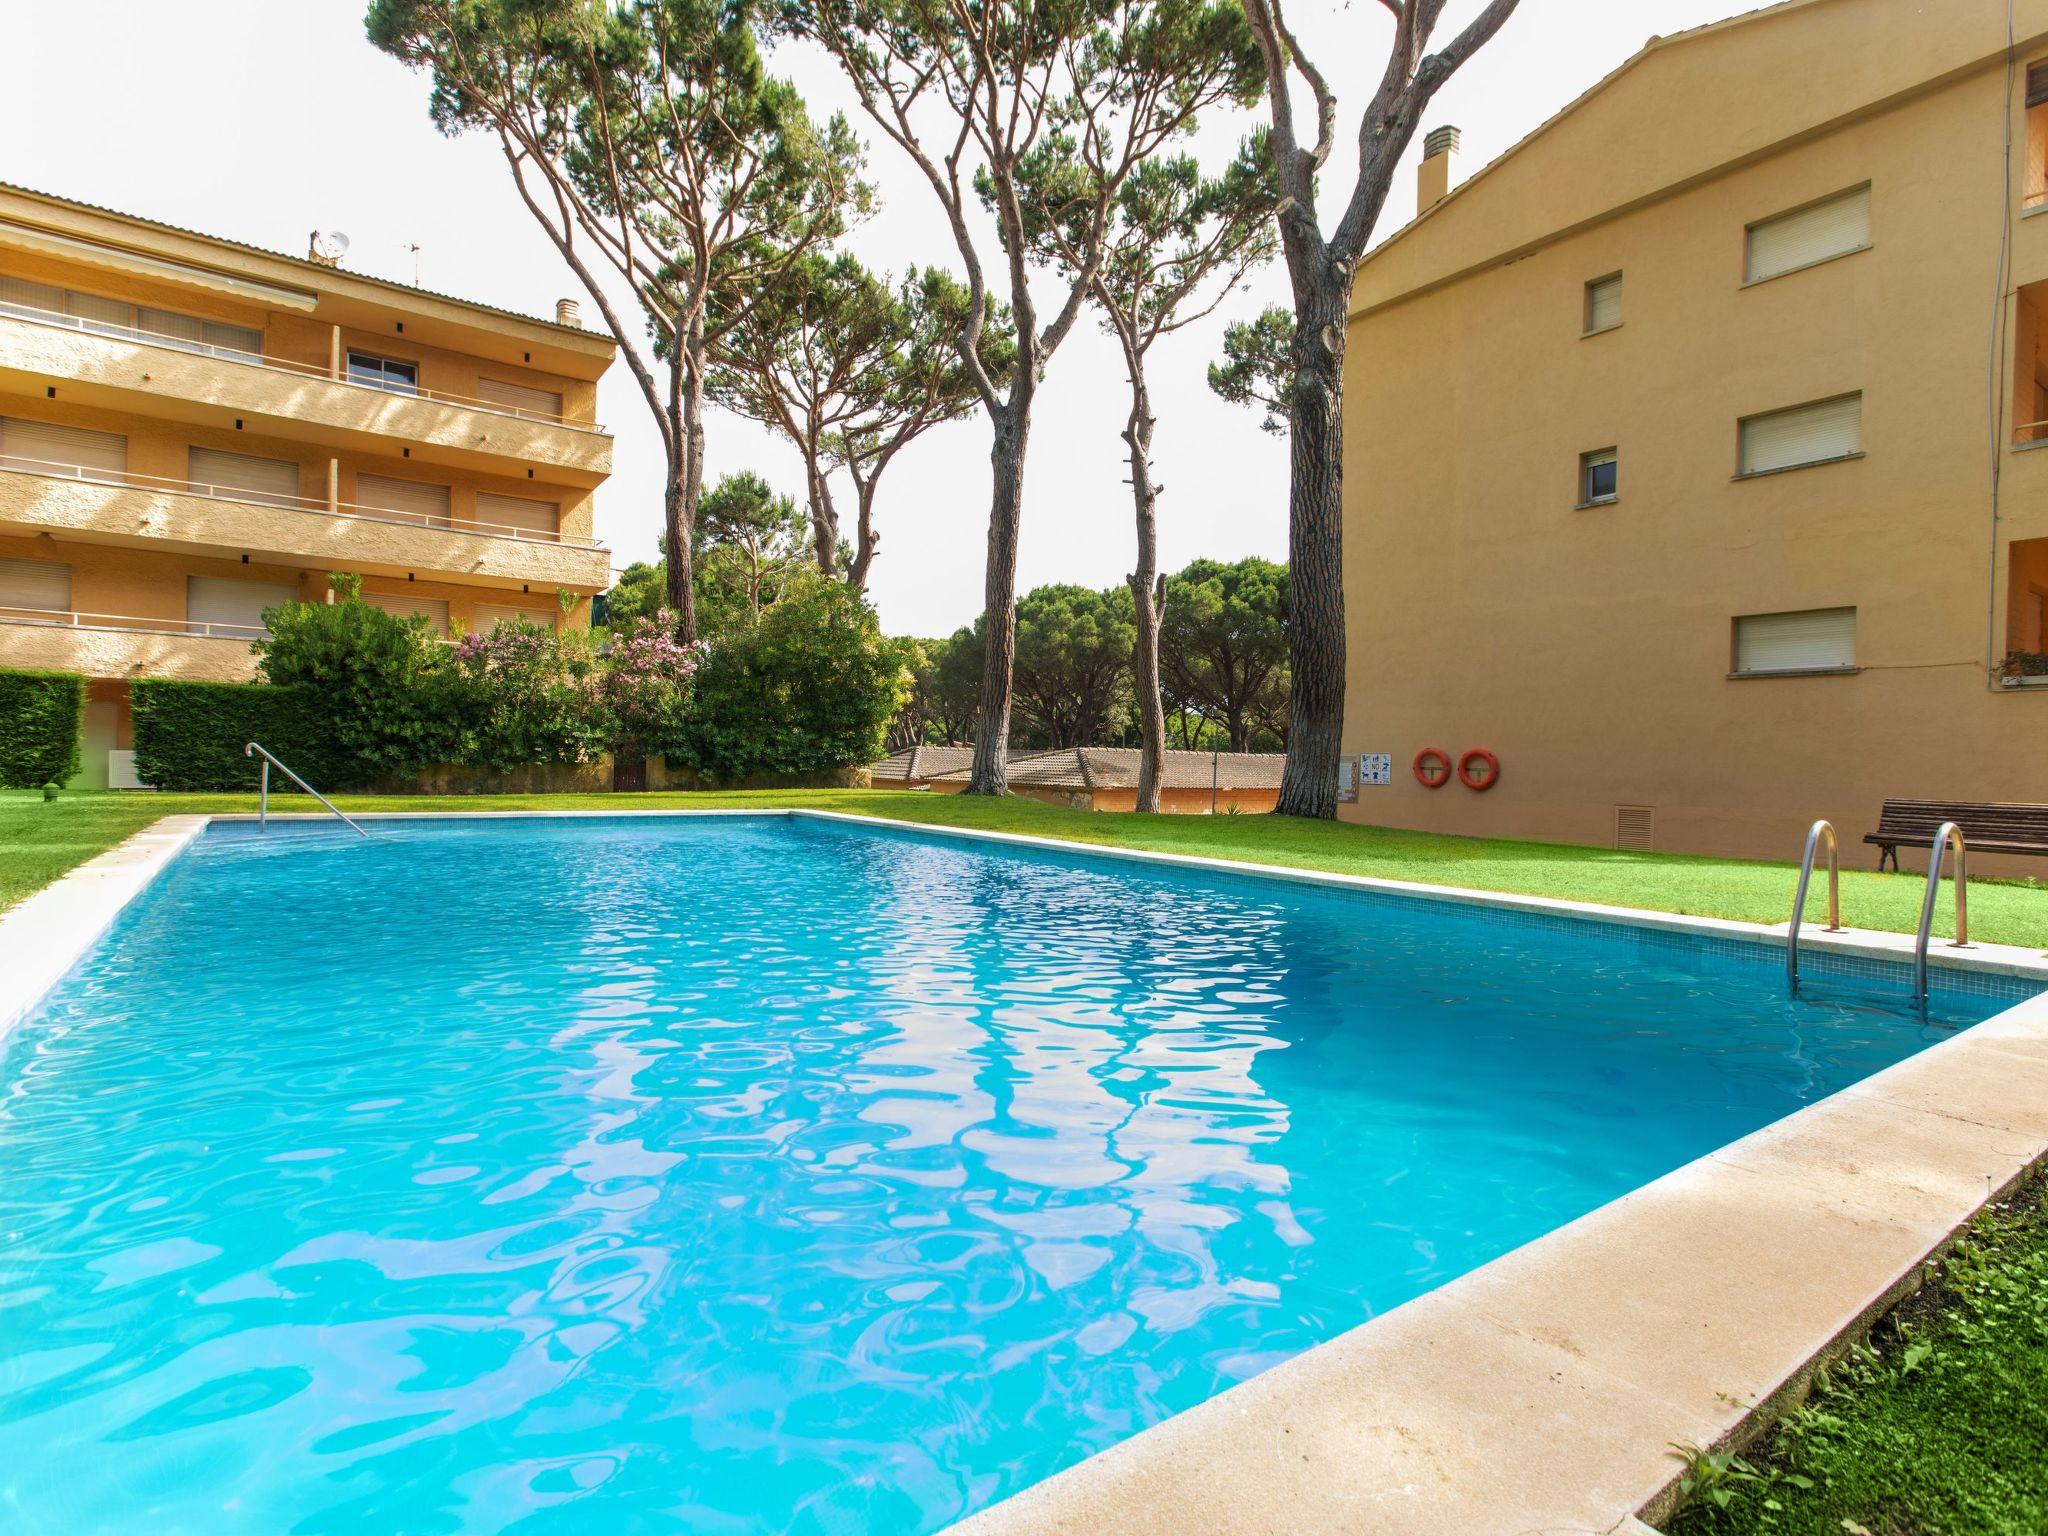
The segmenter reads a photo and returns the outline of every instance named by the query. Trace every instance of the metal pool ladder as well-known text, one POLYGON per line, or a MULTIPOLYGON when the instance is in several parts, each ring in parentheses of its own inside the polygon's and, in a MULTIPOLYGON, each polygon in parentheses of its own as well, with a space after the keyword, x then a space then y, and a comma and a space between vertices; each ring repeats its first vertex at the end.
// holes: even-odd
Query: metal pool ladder
MULTIPOLYGON (((1950 948, 1968 948, 1967 906, 1967 849, 1963 834, 1955 822, 1944 822, 1936 832, 1932 847, 1927 884, 1915 940, 1913 1001, 1924 1010, 1929 1000, 1928 961, 1932 924, 1947 850, 1952 843, 1955 850, 1956 936, 1950 948)), ((1841 932, 1838 840, 1832 824, 1824 819, 1816 821, 1807 834, 1788 931, 1786 959, 1789 989, 1795 997, 1799 988, 1799 943, 1807 895, 1819 848, 1825 843, 1828 861, 1828 919, 1825 932, 1841 932)))
POLYGON ((1926 889, 1916 937, 1915 958, 1915 999, 1924 1009, 1929 998, 1928 959, 1931 931, 1945 855, 1952 841, 1955 851, 1956 935, 1949 948, 1969 948, 1967 920, 1967 849, 1963 833, 1955 822, 1942 823, 1934 835, 1926 889))
POLYGON ((269 786, 270 768, 274 765, 302 790, 316 799, 329 811, 359 835, 367 839, 370 835, 324 796, 305 782, 302 778, 264 747, 252 741, 245 745, 245 757, 260 757, 259 831, 267 827, 267 805, 269 786))
POLYGON ((1799 986, 1799 942, 1807 894, 1818 850, 1824 839, 1828 857, 1828 920, 1825 932, 1842 932, 1840 915, 1838 838, 1832 823, 1822 818, 1813 823, 1806 838, 1790 921, 1786 956, 1789 989, 1796 998, 1799 986))

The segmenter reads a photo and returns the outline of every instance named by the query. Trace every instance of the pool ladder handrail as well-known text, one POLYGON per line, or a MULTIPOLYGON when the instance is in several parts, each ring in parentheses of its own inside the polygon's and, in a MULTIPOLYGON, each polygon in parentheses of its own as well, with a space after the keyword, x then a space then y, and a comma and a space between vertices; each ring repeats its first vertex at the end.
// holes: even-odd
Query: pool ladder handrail
POLYGON ((1789 924, 1786 957, 1789 989, 1796 997, 1799 985, 1799 942, 1808 890, 1818 850, 1824 837, 1828 856, 1828 921, 1824 932, 1842 932, 1840 912, 1838 838, 1832 823, 1824 818, 1814 822, 1807 835, 1789 924))
POLYGON ((359 835, 367 839, 370 835, 323 795, 308 784, 295 772, 260 744, 250 741, 245 746, 245 757, 261 757, 259 812, 259 830, 267 829, 267 807, 270 767, 274 765, 302 790, 316 799, 329 811, 359 835))
POLYGON ((1924 1008, 1929 1000, 1928 959, 1932 925, 1946 853, 1951 842, 1955 850, 1956 937, 1950 942, 1950 948, 1969 948, 1967 914, 1967 847, 1963 833, 1956 823, 1949 821, 1941 824, 1934 835, 1927 881, 1915 944, 1915 1000, 1924 1008))

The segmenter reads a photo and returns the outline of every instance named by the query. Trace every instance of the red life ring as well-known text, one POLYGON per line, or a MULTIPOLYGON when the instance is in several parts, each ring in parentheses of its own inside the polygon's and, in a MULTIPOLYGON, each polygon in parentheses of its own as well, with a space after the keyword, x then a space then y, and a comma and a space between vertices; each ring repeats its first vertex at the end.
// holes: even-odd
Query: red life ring
POLYGON ((1460 782, 1473 791, 1485 791, 1498 782, 1500 770, 1498 760, 1491 752, 1484 749, 1471 749, 1464 753, 1458 761, 1457 774, 1460 782), (1476 765, 1482 767, 1483 771, 1475 776, 1473 770, 1476 765))
POLYGON ((1449 754, 1442 749, 1434 747, 1425 747, 1414 758, 1412 768, 1415 776, 1425 787, 1433 789, 1442 787, 1449 781, 1452 771, 1452 761, 1449 754))

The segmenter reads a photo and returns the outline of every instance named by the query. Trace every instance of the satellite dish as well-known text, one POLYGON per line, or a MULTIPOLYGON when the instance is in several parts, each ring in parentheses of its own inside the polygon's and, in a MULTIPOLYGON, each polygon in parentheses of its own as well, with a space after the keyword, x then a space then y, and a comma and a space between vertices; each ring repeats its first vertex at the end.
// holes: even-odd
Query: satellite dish
POLYGON ((347 235, 338 231, 316 231, 311 236, 310 252, 313 258, 331 265, 339 263, 349 250, 350 242, 347 235))

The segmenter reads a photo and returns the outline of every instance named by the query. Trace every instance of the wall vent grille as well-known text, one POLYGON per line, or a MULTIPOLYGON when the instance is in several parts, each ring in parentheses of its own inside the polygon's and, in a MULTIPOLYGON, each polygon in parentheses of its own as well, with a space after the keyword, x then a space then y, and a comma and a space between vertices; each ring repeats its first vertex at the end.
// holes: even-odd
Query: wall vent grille
POLYGON ((1654 850, 1654 808, 1638 806, 1616 806, 1615 811, 1615 848, 1624 851, 1646 852, 1654 850))

